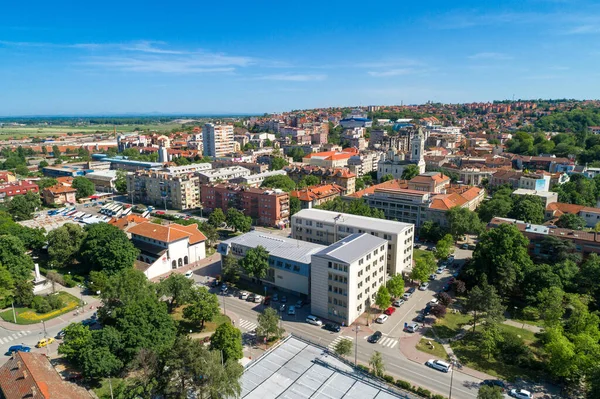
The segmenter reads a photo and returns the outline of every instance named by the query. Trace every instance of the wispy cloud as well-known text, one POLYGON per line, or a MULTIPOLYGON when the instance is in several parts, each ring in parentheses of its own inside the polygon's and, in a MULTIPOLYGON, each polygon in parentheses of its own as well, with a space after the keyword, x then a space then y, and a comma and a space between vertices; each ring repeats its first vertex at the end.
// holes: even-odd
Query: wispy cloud
POLYGON ((568 35, 591 34, 596 34, 600 33, 600 25, 586 24, 587 25, 582 25, 566 30, 564 33, 568 35))
POLYGON ((256 77, 256 79, 261 80, 287 81, 297 82, 318 81, 322 81, 326 79, 328 75, 322 74, 272 74, 266 75, 256 77))
POLYGON ((128 51, 141 52, 145 53, 160 54, 184 54, 189 53, 184 51, 161 48, 158 47, 158 45, 164 47, 165 43, 157 41, 139 41, 128 44, 122 45, 121 49, 128 51))
POLYGON ((467 57, 472 60, 498 60, 496 61, 505 60, 510 60, 514 58, 511 55, 503 53, 495 52, 480 52, 467 57))
POLYGON ((416 72, 414 69, 410 68, 398 68, 396 69, 392 69, 377 71, 370 71, 366 72, 371 76, 376 77, 386 77, 397 76, 414 74, 416 72))
POLYGON ((189 74, 192 73, 214 73, 231 72, 235 71, 235 67, 230 64, 215 64, 202 59, 166 59, 154 57, 148 58, 118 57, 91 57, 82 64, 89 66, 119 71, 130 72, 167 73, 189 74))

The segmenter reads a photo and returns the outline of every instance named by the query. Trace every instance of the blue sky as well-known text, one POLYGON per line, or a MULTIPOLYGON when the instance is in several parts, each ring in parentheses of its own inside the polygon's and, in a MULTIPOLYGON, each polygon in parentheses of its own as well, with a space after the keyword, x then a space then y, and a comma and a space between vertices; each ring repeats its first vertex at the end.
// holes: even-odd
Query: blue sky
POLYGON ((600 2, 583 0, 475 1, 391 1, 363 2, 330 0, 324 1, 161 1, 109 0, 98 2, 32 0, 2 4, 0 31, 0 115, 63 115, 125 113, 259 113, 328 106, 441 102, 465 102, 517 98, 599 98, 600 89, 600 2))

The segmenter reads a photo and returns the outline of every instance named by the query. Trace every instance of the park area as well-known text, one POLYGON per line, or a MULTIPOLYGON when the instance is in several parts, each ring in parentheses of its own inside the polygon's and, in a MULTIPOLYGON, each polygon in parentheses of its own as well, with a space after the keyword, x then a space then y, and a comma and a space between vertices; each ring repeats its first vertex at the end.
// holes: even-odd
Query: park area
POLYGON ((8 309, 0 313, 0 317, 5 321, 13 323, 15 322, 15 314, 16 316, 16 324, 25 325, 38 323, 49 320, 75 310, 80 304, 80 300, 74 296, 66 292, 61 291, 56 294, 63 304, 62 308, 45 313, 38 313, 34 309, 27 307, 17 307, 14 309, 15 313, 13 315, 13 309, 8 309))

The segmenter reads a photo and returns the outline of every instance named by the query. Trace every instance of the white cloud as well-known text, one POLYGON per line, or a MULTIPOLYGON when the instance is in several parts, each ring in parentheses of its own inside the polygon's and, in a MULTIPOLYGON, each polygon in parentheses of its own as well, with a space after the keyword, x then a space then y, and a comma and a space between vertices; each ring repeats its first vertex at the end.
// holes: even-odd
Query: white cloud
POLYGON ((256 79, 263 80, 288 81, 298 82, 315 81, 322 81, 326 79, 328 75, 320 74, 272 74, 268 75, 258 76, 256 79))
POLYGON ((569 35, 586 34, 595 34, 600 33, 600 25, 586 24, 588 25, 581 25, 573 28, 566 31, 565 34, 569 35))
POLYGON ((472 55, 468 57, 469 59, 476 60, 509 60, 513 59, 513 57, 509 55, 504 53, 494 52, 481 52, 472 55))
POLYGON ((395 69, 391 69, 379 71, 370 71, 366 72, 371 76, 376 77, 384 77, 397 76, 413 74, 417 71, 411 68, 397 68, 395 69))

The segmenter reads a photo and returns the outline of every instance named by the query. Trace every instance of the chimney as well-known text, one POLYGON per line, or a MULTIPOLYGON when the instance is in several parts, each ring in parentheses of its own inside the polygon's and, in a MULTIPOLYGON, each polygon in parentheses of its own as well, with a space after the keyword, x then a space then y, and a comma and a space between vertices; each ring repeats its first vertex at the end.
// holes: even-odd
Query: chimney
POLYGON ((33 399, 34 398, 36 397, 37 392, 37 388, 36 386, 32 386, 31 389, 33 399))

